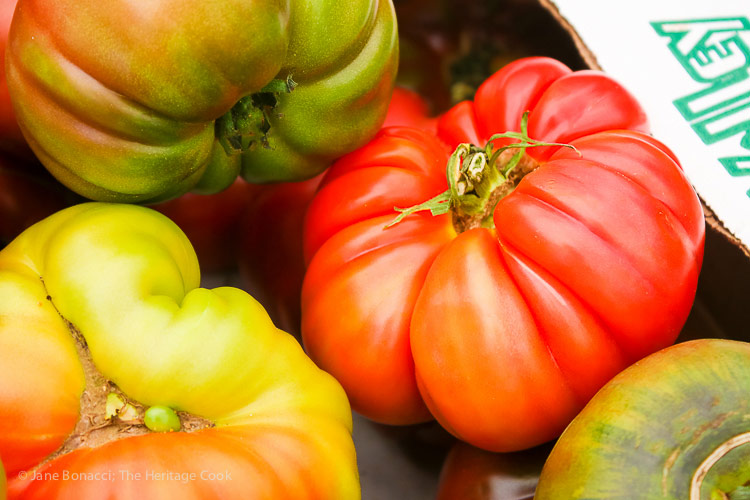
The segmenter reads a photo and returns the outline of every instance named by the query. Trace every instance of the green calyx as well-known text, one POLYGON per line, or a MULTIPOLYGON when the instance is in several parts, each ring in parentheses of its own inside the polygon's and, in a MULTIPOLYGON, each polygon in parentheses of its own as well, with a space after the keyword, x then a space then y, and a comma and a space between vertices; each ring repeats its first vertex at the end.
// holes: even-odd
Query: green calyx
POLYGON ((429 210, 433 216, 442 215, 452 211, 454 225, 459 233, 475 227, 494 227, 492 216, 495 207, 500 200, 512 192, 523 177, 538 166, 537 162, 524 153, 529 147, 554 146, 568 147, 575 150, 574 146, 567 144, 542 142, 528 137, 528 111, 521 119, 521 132, 507 132, 491 136, 484 148, 469 144, 460 144, 452 154, 447 165, 448 190, 425 202, 408 208, 393 207, 399 214, 387 227, 397 224, 407 216, 417 212, 429 210), (494 140, 508 138, 518 141, 495 149, 494 140))
POLYGON ((230 111, 215 121, 215 131, 216 137, 227 155, 231 156, 248 150, 257 143, 267 148, 269 147, 268 134, 271 128, 269 117, 278 104, 278 96, 283 93, 291 93, 297 85, 290 75, 285 80, 275 79, 258 92, 247 96, 239 100, 230 111))

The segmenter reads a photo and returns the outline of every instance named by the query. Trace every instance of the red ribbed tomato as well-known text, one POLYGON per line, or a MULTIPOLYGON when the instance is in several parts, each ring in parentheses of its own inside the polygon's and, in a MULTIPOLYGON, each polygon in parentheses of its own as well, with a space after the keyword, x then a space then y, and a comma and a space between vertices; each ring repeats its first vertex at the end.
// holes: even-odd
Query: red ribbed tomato
POLYGON ((704 222, 701 204, 671 151, 649 136, 646 115, 631 94, 603 73, 591 71, 572 72, 556 60, 529 57, 510 64, 488 79, 479 89, 474 102, 461 102, 439 119, 437 136, 416 129, 386 128, 371 143, 339 160, 328 172, 306 215, 305 250, 309 265, 302 290, 303 343, 313 359, 343 384, 355 409, 380 423, 405 424, 435 418, 454 435, 479 447, 495 451, 513 451, 554 439, 605 381, 631 363, 675 341, 692 305, 703 254, 704 222), (394 224, 394 207, 412 207, 431 199, 423 209, 394 224), (514 142, 527 148, 499 149, 514 142), (576 150, 548 143, 567 143, 576 150), (510 130, 505 138, 490 138, 510 130))

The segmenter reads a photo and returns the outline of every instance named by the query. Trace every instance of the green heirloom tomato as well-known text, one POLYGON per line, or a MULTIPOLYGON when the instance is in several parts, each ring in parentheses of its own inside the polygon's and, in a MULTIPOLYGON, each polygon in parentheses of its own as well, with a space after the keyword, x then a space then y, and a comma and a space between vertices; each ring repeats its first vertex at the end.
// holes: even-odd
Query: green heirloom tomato
POLYGON ((318 174, 335 158, 365 143, 378 129, 385 116, 397 66, 398 48, 395 16, 391 0, 111 0, 19 0, 8 42, 7 78, 13 104, 25 136, 38 157, 57 178, 81 195, 100 200, 138 202, 168 199, 194 188, 211 193, 229 186, 240 170, 247 181, 262 182, 305 179, 318 174))
POLYGON ((618 375, 600 390, 563 433, 545 464, 535 496, 536 500, 604 499, 611 500, 736 500, 748 498, 750 477, 750 344, 726 340, 704 339, 676 345, 649 356, 618 375))

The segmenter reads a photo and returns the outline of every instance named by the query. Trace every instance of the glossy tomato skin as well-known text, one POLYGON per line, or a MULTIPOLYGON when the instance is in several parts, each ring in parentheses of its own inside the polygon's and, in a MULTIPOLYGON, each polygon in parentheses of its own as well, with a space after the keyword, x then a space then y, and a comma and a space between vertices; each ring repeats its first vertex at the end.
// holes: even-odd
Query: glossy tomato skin
POLYGON ((195 249, 201 268, 205 272, 216 272, 232 270, 236 268, 240 241, 240 220, 247 206, 260 188, 238 178, 231 186, 222 192, 210 195, 187 193, 175 199, 151 207, 166 215, 183 230, 195 249))
POLYGON ((458 441, 454 446, 446 458, 440 474, 440 480, 436 500, 533 500, 537 483, 545 461, 552 447, 546 445, 518 452, 501 454, 488 452, 458 441))
POLYGON ((514 451, 554 439, 600 386, 628 364, 674 341, 691 307, 702 259, 704 222, 700 203, 670 151, 642 132, 648 129, 645 114, 632 96, 604 74, 587 71, 572 72, 557 61, 531 57, 506 66, 480 87, 475 101, 460 103, 439 118, 437 136, 409 129, 386 129, 365 147, 339 160, 327 174, 306 216, 305 251, 310 264, 303 288, 303 339, 310 356, 342 382, 356 410, 378 421, 399 424, 435 417, 448 431, 476 446, 493 451, 514 451), (543 147, 530 149, 528 155, 539 165, 494 209, 494 228, 477 228, 458 233, 449 214, 417 213, 386 229, 396 214, 392 207, 411 207, 446 190, 445 170, 450 150, 465 141, 483 146, 493 133, 519 129, 523 112, 528 111, 529 137, 549 142, 567 142, 578 148, 543 147))
POLYGON ((355 455, 351 437, 351 413, 344 392, 332 377, 318 369, 306 356, 295 339, 274 327, 261 305, 244 292, 234 288, 201 289, 197 258, 187 239, 175 224, 154 210, 136 206, 87 203, 65 209, 32 226, 0 252, 0 440, 0 451, 8 477, 9 499, 121 500, 175 498, 208 499, 279 499, 360 498, 355 455), (182 413, 182 430, 168 433, 149 432, 141 420, 118 427, 117 417, 106 416, 104 399, 117 388, 122 397, 145 408, 162 405, 182 413), (188 414, 203 421, 203 425, 187 425, 188 414))
POLYGON ((137 0, 120 0, 103 4, 94 0, 20 0, 10 31, 7 71, 9 89, 21 127, 33 150, 51 172, 72 189, 88 197, 106 201, 155 202, 175 197, 196 186, 214 192, 231 184, 240 169, 247 180, 257 182, 306 179, 318 174, 335 158, 366 142, 382 124, 396 73, 398 46, 394 9, 390 0, 326 1, 204 1, 160 0, 146 5, 137 0), (275 106, 262 121, 259 109, 272 105, 268 98, 259 105, 243 138, 257 140, 270 124, 266 144, 261 141, 249 148, 238 139, 228 155, 218 141, 222 129, 249 115, 242 111, 217 124, 242 98, 260 93, 273 80, 285 81, 290 75, 297 84, 293 92, 279 89, 275 106))

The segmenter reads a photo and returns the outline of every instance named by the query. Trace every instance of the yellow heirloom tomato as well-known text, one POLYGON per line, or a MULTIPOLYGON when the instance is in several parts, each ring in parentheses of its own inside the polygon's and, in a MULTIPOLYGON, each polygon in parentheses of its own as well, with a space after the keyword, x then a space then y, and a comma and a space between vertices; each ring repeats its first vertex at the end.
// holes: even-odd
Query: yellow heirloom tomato
POLYGON ((200 275, 195 253, 186 237, 169 219, 152 210, 136 206, 89 203, 63 210, 29 228, 0 253, 0 453, 8 476, 8 499, 326 499, 358 499, 360 495, 348 400, 338 383, 309 360, 292 337, 276 329, 263 308, 245 292, 231 287, 199 289, 200 275))

